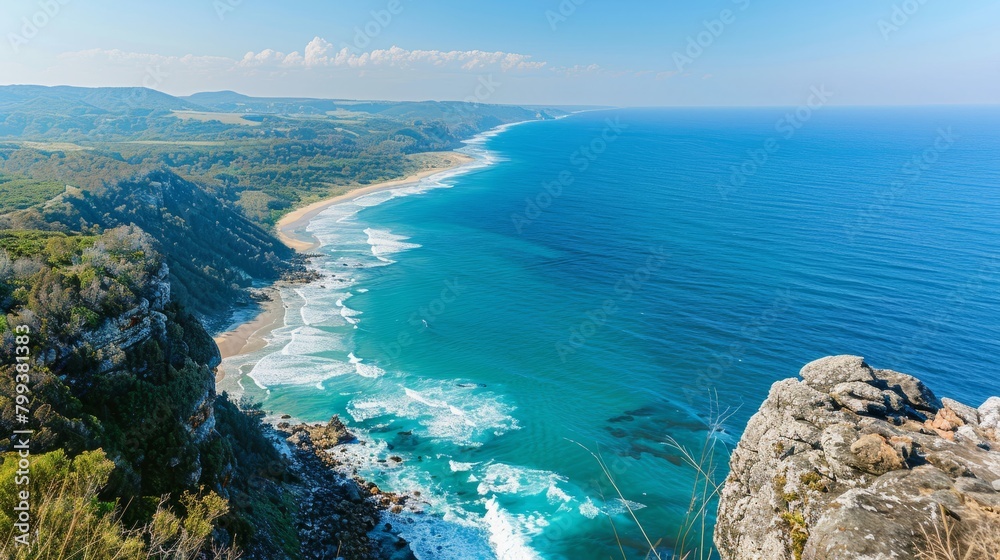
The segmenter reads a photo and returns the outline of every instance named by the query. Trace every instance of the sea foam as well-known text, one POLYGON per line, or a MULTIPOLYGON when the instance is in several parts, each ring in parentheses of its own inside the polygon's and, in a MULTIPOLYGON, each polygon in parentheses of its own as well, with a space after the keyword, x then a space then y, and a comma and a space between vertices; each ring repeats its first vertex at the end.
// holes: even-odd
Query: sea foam
POLYGON ((407 243, 406 241, 409 237, 393 234, 388 230, 384 230, 369 228, 364 230, 368 237, 368 243, 371 247, 372 254, 381 260, 387 261, 386 256, 398 253, 407 250, 421 247, 421 245, 413 243, 407 243))

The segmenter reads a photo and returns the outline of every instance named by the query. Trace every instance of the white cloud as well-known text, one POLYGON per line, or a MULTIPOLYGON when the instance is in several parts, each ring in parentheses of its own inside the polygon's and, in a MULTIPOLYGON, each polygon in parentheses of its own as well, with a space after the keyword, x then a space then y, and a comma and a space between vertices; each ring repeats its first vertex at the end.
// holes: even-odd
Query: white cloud
POLYGON ((601 73, 605 70, 596 64, 591 64, 589 65, 575 65, 571 67, 562 68, 558 69, 559 72, 567 76, 574 76, 584 74, 594 74, 601 73))
POLYGON ((82 62, 103 61, 114 64, 144 65, 148 66, 167 65, 183 65, 193 68, 214 68, 231 66, 234 60, 224 57, 187 55, 181 56, 168 56, 156 54, 129 52, 116 49, 108 50, 93 49, 89 50, 70 52, 59 55, 60 60, 68 62, 82 62))
POLYGON ((23 83, 90 86, 146 86, 176 95, 186 95, 200 91, 229 89, 260 96, 294 96, 368 99, 464 99, 474 94, 485 77, 500 85, 490 101, 500 103, 538 103, 553 100, 592 103, 602 98, 602 88, 619 87, 607 79, 615 73, 593 64, 570 66, 555 65, 524 53, 477 50, 411 50, 396 46, 364 52, 334 45, 317 36, 302 48, 290 52, 269 48, 247 52, 241 56, 169 55, 113 49, 94 49, 63 53, 31 64, 0 60, 0 76, 23 83))
POLYGON ((533 60, 530 55, 498 51, 492 52, 477 50, 460 51, 422 50, 408 50, 397 46, 356 54, 345 47, 339 50, 326 40, 316 37, 306 45, 303 55, 297 51, 287 54, 268 49, 258 52, 249 52, 237 63, 241 66, 322 67, 413 67, 448 68, 469 71, 491 70, 504 71, 540 71, 547 66, 546 62, 533 60))

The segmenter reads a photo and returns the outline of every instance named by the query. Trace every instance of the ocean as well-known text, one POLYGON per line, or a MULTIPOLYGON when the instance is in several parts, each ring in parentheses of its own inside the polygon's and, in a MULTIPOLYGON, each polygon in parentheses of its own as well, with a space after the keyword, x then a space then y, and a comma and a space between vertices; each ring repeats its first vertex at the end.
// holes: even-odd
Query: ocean
POLYGON ((862 354, 871 365, 917 375, 939 394, 977 406, 1000 389, 1000 108, 827 108, 629 109, 579 113, 564 119, 506 126, 469 141, 464 149, 477 163, 403 187, 332 207, 312 221, 308 230, 323 243, 313 264, 324 279, 284 290, 286 326, 273 332, 267 349, 225 361, 222 390, 245 391, 267 410, 316 423, 339 414, 364 442, 349 447, 364 476, 387 490, 421 492, 415 506, 431 514, 389 516, 420 558, 591 559, 646 557, 651 545, 668 558, 686 521, 705 504, 691 495, 697 476, 675 444, 699 456, 708 445, 715 450, 714 478, 724 480, 727 454, 774 381, 794 376, 809 361, 831 354, 862 354))

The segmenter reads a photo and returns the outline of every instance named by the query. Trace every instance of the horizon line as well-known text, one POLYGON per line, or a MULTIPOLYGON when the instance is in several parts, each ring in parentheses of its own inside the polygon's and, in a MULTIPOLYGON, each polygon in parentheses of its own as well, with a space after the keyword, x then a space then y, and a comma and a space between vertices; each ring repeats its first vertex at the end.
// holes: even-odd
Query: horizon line
MULTIPOLYGON (((585 107, 602 110, 639 109, 742 109, 765 108, 789 108, 798 106, 779 103, 770 103, 746 105, 736 104, 715 104, 613 105, 593 103, 527 102, 507 103, 477 103, 454 99, 418 99, 396 100, 372 98, 319 97, 307 95, 299 96, 282 95, 268 96, 251 95, 228 89, 198 91, 185 95, 178 95, 144 86, 80 86, 68 84, 48 85, 28 83, 0 83, 0 88, 8 87, 70 88, 91 90, 114 89, 147 90, 178 99, 184 99, 203 94, 233 94, 253 99, 295 99, 321 101, 361 101, 377 103, 464 103, 472 105, 486 105, 516 107, 585 107)), ((1000 107, 1000 103, 963 103, 941 102, 892 104, 888 103, 856 103, 840 104, 833 102, 828 107, 853 108, 912 108, 935 107, 1000 107)))

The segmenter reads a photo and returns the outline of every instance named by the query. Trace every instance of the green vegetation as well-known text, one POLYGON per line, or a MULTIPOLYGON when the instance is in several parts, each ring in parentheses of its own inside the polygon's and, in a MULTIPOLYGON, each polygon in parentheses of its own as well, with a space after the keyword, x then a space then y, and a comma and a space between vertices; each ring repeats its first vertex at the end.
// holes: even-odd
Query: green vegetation
MULTIPOLYGON (((238 547, 249 558, 299 557, 295 502, 285 459, 272 446, 258 408, 215 395, 213 371, 221 357, 205 326, 248 298, 246 288, 302 267, 297 257, 268 231, 289 209, 356 185, 400 177, 424 167, 424 152, 453 149, 472 134, 504 123, 553 116, 544 110, 458 103, 357 102, 296 99, 261 100, 224 92, 178 98, 143 88, 98 88, 0 86, 0 453, 13 451, 12 430, 31 428, 36 525, 31 551, 0 549, 0 558, 194 559, 233 558, 238 547), (27 424, 18 419, 17 339, 12 327, 29 327, 32 367, 28 386, 32 399, 27 424)), ((9 453, 0 469, 0 533, 11 535, 12 458, 9 453)))
MULTIPOLYGON (((198 495, 186 492, 181 496, 178 509, 184 513, 180 516, 164 501, 159 502, 150 523, 134 529, 127 528, 121 521, 119 503, 102 501, 96 496, 106 484, 116 465, 100 450, 82 453, 71 459, 60 450, 33 457, 30 484, 15 487, 18 454, 6 453, 0 466, 0 535, 18 535, 12 514, 17 493, 26 489, 33 497, 34 534, 29 536, 36 546, 18 546, 13 539, 5 539, 0 545, 0 556, 14 560, 61 560, 95 558, 111 560, 145 560, 150 559, 193 560, 207 545, 217 520, 229 510, 226 501, 213 492, 198 495)), ((214 558, 238 558, 239 550, 230 547, 217 549, 214 558)))
POLYGON ((788 526, 792 552, 795 560, 801 560, 807 543, 809 538, 807 524, 801 512, 793 511, 780 513, 780 517, 788 526))
MULTIPOLYGON (((288 531, 294 510, 279 485, 285 476, 285 464, 265 436, 258 411, 247 412, 214 393, 213 365, 218 363, 218 350, 200 323, 179 305, 164 300, 163 258, 155 249, 152 237, 135 226, 114 228, 97 236, 14 230, 0 236, 0 315, 5 325, 0 354, 0 431, 5 437, 26 426, 16 422, 16 344, 8 325, 24 325, 30 328, 34 360, 28 386, 33 398, 28 428, 33 429, 32 453, 57 453, 51 457, 92 457, 88 452, 102 449, 114 467, 88 471, 88 496, 99 496, 99 502, 81 502, 63 483, 52 499, 66 506, 54 511, 50 527, 60 535, 65 528, 57 512, 86 521, 92 529, 78 539, 104 534, 102 541, 128 552, 136 538, 154 548, 175 551, 155 558, 194 558, 193 543, 206 543, 205 520, 196 526, 166 511, 195 512, 231 540, 265 550, 295 549, 288 531), (229 500, 228 506, 208 492, 195 502, 191 494, 204 486, 229 500), (211 418, 215 427, 200 429, 211 418)), ((34 477, 49 503, 45 476, 34 477)), ((0 481, 0 500, 13 498, 0 481)), ((0 439, 0 449, 11 450, 11 439, 0 439)), ((65 540, 67 547, 83 546, 84 540, 65 540)), ((37 558, 64 558, 53 551, 37 558)))
POLYGON ((811 490, 822 493, 828 492, 829 490, 828 486, 822 475, 814 470, 806 473, 800 476, 800 481, 811 490))
POLYGON ((174 299, 204 316, 219 316, 243 296, 243 289, 255 280, 274 281, 288 268, 293 253, 259 226, 255 225, 237 209, 225 206, 198 186, 167 172, 157 172, 75 196, 66 196, 60 203, 0 217, 0 227, 11 228, 11 232, 0 234, 0 245, 15 257, 39 254, 51 238, 66 238, 75 231, 88 232, 131 225, 135 225, 152 236, 146 250, 163 253, 169 270, 174 299))
POLYGON ((292 208, 345 191, 348 185, 365 184, 403 177, 422 168, 418 153, 453 149, 471 134, 508 122, 552 117, 540 109, 457 103, 356 102, 307 99, 255 99, 224 91, 181 99, 143 88, 96 88, 0 86, 0 230, 33 230, 92 234, 133 223, 154 237, 153 246, 166 258, 175 299, 207 321, 224 317, 234 304, 247 301, 245 290, 255 282, 271 282, 294 267, 294 254, 268 232, 292 208))
POLYGON ((8 208, 18 210, 25 209, 45 202, 60 194, 65 190, 65 186, 57 182, 49 181, 38 181, 30 179, 19 179, 10 177, 0 176, 0 208, 8 208))
POLYGON ((281 213, 305 200, 325 197, 332 187, 372 183, 403 176, 415 170, 410 154, 461 147, 461 139, 501 124, 565 114, 561 110, 447 102, 364 102, 306 99, 258 99, 227 92, 199 94, 183 100, 141 88, 45 88, 33 86, 0 86, 0 137, 17 141, 0 145, 0 171, 28 178, 50 189, 19 201, 0 199, 0 213, 35 205, 63 192, 50 187, 68 183, 90 191, 154 171, 169 170, 205 188, 216 197, 239 208, 260 225, 270 226, 281 213), (244 197, 244 192, 264 193, 270 198, 244 197))

